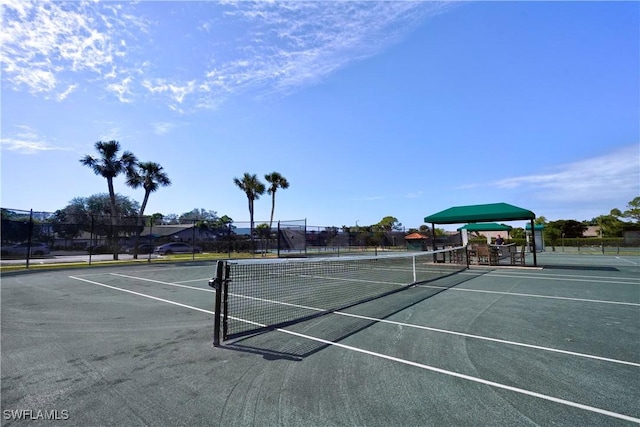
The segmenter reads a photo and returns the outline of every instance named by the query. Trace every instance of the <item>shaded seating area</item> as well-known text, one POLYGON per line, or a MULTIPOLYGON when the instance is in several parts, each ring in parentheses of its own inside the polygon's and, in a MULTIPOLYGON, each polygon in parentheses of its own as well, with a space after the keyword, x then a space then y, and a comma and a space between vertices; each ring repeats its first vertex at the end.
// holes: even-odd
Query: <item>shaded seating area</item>
MULTIPOLYGON (((511 243, 492 244, 492 235, 487 234, 487 244, 474 244, 469 246, 470 263, 474 264, 493 265, 500 265, 502 263, 510 264, 511 252, 516 251, 515 244, 511 243)), ((493 222, 491 223, 470 223, 456 229, 463 234, 463 244, 466 244, 467 239, 466 237, 467 233, 483 233, 500 232, 508 236, 513 227, 503 224, 493 222)))
POLYGON ((514 265, 513 261, 518 249, 515 244, 499 245, 476 244, 468 246, 468 251, 469 261, 471 264, 484 265, 514 265))
MULTIPOLYGON (((536 216, 532 211, 505 203, 494 203, 478 205, 456 206, 425 217, 423 222, 431 223, 432 233, 435 234, 435 224, 468 224, 461 228, 486 230, 490 228, 500 227, 496 231, 512 229, 504 224, 496 224, 491 222, 503 221, 507 222, 512 221, 528 220, 533 229, 536 216)), ((519 248, 515 245, 492 245, 488 244, 468 246, 468 257, 469 263, 489 265, 526 265, 525 248, 519 248)), ((536 245, 535 233, 531 241, 533 266, 537 266, 536 245)), ((463 240, 463 244, 468 244, 463 240)))

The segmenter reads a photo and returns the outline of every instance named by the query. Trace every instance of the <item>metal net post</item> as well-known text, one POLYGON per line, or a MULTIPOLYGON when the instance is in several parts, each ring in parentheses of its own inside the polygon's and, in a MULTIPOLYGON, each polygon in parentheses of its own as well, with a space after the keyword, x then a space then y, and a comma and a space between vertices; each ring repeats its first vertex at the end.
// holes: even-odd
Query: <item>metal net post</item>
POLYGON ((215 289, 214 318, 214 335, 213 346, 219 346, 220 344, 221 312, 222 300, 222 291, 223 275, 225 263, 224 261, 218 261, 216 267, 216 276, 208 281, 209 286, 215 289))

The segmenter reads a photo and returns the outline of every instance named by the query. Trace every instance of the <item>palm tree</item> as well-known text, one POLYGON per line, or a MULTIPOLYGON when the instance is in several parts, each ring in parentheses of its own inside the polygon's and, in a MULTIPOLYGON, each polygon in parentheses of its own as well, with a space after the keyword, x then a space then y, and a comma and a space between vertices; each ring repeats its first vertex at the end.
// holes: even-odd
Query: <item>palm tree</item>
MULTIPOLYGON (((138 217, 138 226, 140 229, 143 225, 142 220, 149 197, 151 193, 157 191, 160 186, 167 186, 171 185, 171 181, 168 176, 163 170, 163 168, 160 164, 153 162, 141 162, 137 164, 137 170, 133 169, 128 174, 126 184, 130 187, 135 189, 140 187, 144 187, 145 193, 138 217)), ((134 248, 134 258, 137 258, 137 246, 139 236, 138 232, 134 248)))
POLYGON ((273 172, 264 176, 266 181, 270 183, 268 190, 268 194, 272 195, 272 203, 270 221, 269 227, 271 230, 275 208, 275 198, 276 192, 278 188, 286 189, 289 187, 289 183, 286 178, 277 172, 273 172))
MULTIPOLYGON (((133 153, 126 151, 119 158, 120 144, 118 141, 113 140, 107 142, 99 141, 94 144, 99 156, 95 157, 88 155, 80 159, 80 163, 91 168, 97 176, 99 175, 107 179, 108 188, 111 208, 111 222, 112 226, 116 225, 118 212, 115 193, 113 183, 113 179, 122 173, 131 173, 135 166, 137 160, 133 153)), ((114 247, 114 260, 118 260, 118 248, 114 247)))
POLYGON ((247 195, 250 217, 250 229, 251 235, 253 238, 254 220, 254 201, 258 199, 260 195, 264 194, 265 190, 265 185, 259 180, 255 174, 244 173, 242 180, 234 177, 234 183, 247 195))

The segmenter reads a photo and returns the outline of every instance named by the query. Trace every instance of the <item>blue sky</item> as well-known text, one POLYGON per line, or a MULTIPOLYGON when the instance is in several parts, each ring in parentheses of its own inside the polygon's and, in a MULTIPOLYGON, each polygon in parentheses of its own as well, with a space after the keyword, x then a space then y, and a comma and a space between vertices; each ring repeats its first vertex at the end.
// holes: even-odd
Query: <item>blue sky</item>
MULTIPOLYGON (((391 214, 407 227, 419 227, 425 216, 459 205, 504 202, 532 210, 548 219, 589 219, 627 205, 640 191, 640 3, 634 2, 205 2, 63 2, 2 0, 1 207, 54 212, 73 199, 107 191, 106 181, 78 162, 98 140, 117 140, 141 160, 161 163, 174 184, 151 195, 146 213, 181 214, 200 207, 243 222, 249 219, 246 196, 232 183, 245 172, 263 175, 277 170, 289 180, 291 188, 277 192, 275 219, 306 219, 311 226, 369 225, 391 214)), ((256 204, 256 220, 268 220, 271 206, 267 193, 256 204)), ((143 191, 128 189, 119 178, 115 190, 141 203, 143 191)))

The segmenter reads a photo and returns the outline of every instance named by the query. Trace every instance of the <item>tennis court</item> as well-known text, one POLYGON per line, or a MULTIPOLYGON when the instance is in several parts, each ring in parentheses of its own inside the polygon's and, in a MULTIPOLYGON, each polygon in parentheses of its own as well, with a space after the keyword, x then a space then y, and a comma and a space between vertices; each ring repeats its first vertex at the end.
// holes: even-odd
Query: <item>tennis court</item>
MULTIPOLYGON (((324 307, 322 298, 307 304, 307 310, 326 309, 322 316, 302 316, 297 320, 276 318, 270 327, 222 340, 221 346, 213 347, 215 291, 207 284, 216 273, 216 263, 153 264, 2 274, 2 425, 38 425, 55 416, 67 425, 369 426, 515 425, 616 426, 640 424, 640 256, 581 255, 549 252, 538 254, 539 268, 470 267, 447 272, 413 287, 398 279, 399 290, 361 296, 367 302, 324 307)), ((380 271, 398 270, 395 275, 374 274, 367 279, 336 270, 330 274, 293 271, 289 264, 270 286, 283 282, 283 277, 304 275, 310 288, 343 280, 341 288, 327 287, 325 293, 372 282, 396 283, 394 278, 415 274, 400 266, 383 266, 380 271)), ((272 305, 295 304, 296 313, 303 303, 287 295, 272 305)), ((244 279, 231 276, 230 292, 238 291, 244 279)), ((236 294, 236 298, 256 301, 257 296, 236 294)))

